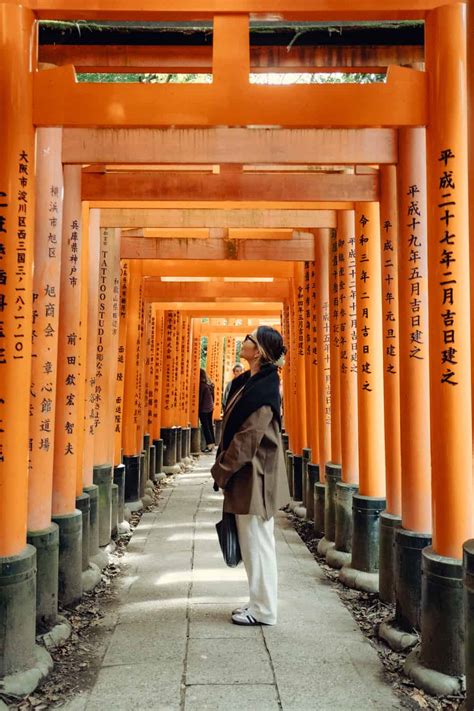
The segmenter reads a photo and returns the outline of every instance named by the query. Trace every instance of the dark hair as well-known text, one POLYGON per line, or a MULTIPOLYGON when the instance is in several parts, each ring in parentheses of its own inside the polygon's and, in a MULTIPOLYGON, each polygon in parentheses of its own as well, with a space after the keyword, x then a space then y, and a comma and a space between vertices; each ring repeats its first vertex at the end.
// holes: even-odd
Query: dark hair
POLYGON ((267 357, 263 357, 264 362, 275 362, 283 355, 288 351, 284 345, 282 337, 279 331, 271 327, 262 325, 264 326, 259 326, 256 332, 256 339, 267 357))
POLYGON ((205 369, 201 368, 200 369, 200 381, 204 383, 210 383, 211 381, 205 369))

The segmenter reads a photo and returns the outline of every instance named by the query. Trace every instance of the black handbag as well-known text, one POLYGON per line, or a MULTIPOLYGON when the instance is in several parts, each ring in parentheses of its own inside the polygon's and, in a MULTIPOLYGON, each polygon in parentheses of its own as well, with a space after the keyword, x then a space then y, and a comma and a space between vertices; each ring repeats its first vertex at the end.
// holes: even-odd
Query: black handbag
POLYGON ((222 520, 216 524, 217 533, 224 560, 227 566, 234 568, 240 563, 242 559, 235 516, 233 513, 223 512, 222 520))

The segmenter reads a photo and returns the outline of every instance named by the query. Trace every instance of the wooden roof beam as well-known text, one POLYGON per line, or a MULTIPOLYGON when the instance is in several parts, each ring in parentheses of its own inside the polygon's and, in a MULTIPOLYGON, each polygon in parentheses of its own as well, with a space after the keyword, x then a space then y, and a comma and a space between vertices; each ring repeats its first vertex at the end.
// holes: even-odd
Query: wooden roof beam
POLYGON ((216 64, 216 40, 214 46, 214 80, 212 84, 77 83, 72 65, 39 71, 33 75, 33 122, 37 126, 90 127, 108 127, 181 126, 194 127, 263 125, 268 126, 305 127, 379 127, 422 126, 427 124, 427 82, 425 73, 409 69, 390 66, 386 83, 358 84, 298 84, 279 86, 249 84, 245 66, 241 66, 242 51, 233 54, 226 64, 224 50, 219 52, 220 61, 216 64), (236 64, 234 54, 240 61, 236 64))
POLYGON ((260 260, 239 262, 226 260, 201 260, 197 261, 179 260, 146 260, 142 260, 142 275, 147 276, 164 276, 187 277, 193 276, 212 277, 234 277, 238 278, 247 277, 255 277, 290 278, 294 277, 294 263, 285 261, 266 261, 260 260))
POLYGON ((396 130, 375 128, 345 129, 291 129, 277 128, 255 129, 218 127, 202 129, 182 128, 153 129, 149 128, 66 128, 63 132, 62 159, 64 163, 83 164, 87 163, 152 164, 289 164, 293 165, 393 164, 398 160, 398 139, 396 130))
MULTIPOLYGON (((170 5, 169 0, 140 0, 132 4, 129 0, 25 0, 24 5, 33 9, 40 19, 64 19, 75 20, 79 17, 84 19, 123 20, 191 20, 212 18, 216 13, 233 14, 236 10, 235 0, 175 0, 170 5)), ((409 19, 423 18, 428 10, 433 9, 442 4, 452 4, 458 0, 396 0, 384 0, 382 5, 379 0, 359 0, 356 5, 352 0, 240 0, 239 5, 239 12, 257 14, 296 20, 318 20, 409 19)))
POLYGON ((177 172, 168 173, 139 171, 134 173, 125 172, 100 174, 96 173, 82 173, 82 199, 87 201, 128 200, 185 200, 189 201, 206 200, 233 200, 310 201, 377 201, 379 197, 379 183, 377 175, 359 175, 330 173, 282 174, 267 175, 236 172, 223 172, 219 175, 207 174, 185 174, 177 172))
POLYGON ((314 260, 314 237, 311 233, 295 232, 293 240, 238 240, 216 239, 198 240, 200 239, 185 240, 150 238, 122 237, 121 242, 121 258, 130 259, 144 259, 227 260, 310 261, 314 260))
POLYGON ((336 215, 334 211, 328 210, 311 210, 277 209, 273 210, 249 209, 236 210, 225 209, 101 209, 101 227, 129 229, 194 227, 223 228, 276 228, 280 229, 323 228, 336 228, 336 215))
POLYGON ((143 280, 144 287, 143 292, 144 298, 148 301, 199 301, 232 300, 237 299, 243 301, 249 299, 253 301, 257 300, 261 302, 282 300, 289 297, 289 282, 285 279, 279 279, 270 283, 254 282, 247 283, 239 282, 235 283, 195 282, 162 282, 159 277, 148 277, 143 280))
MULTIPOLYGON (((82 45, 41 44, 39 48, 39 61, 60 66, 71 64, 80 72, 106 73, 111 71, 119 73, 212 73, 212 46, 108 45, 82 45)), ((333 71, 384 72, 389 65, 410 65, 424 61, 424 49, 422 45, 406 45, 388 46, 384 45, 360 46, 301 46, 293 45, 290 52, 286 46, 250 46, 250 66, 253 73, 280 72, 316 72, 333 71)))

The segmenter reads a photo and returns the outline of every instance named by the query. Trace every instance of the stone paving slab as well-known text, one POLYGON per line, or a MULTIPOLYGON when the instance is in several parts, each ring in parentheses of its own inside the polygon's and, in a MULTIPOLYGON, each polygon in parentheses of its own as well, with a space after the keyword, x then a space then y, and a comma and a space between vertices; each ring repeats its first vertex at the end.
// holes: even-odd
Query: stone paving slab
POLYGON ((214 529, 222 511, 222 497, 214 492, 208 470, 212 463, 211 456, 201 458, 199 469, 168 480, 158 510, 144 514, 124 557, 125 573, 121 580, 118 608, 111 617, 113 630, 96 683, 91 692, 82 694, 65 707, 67 711, 103 711, 107 709, 154 709, 172 711, 275 711, 360 711, 370 709, 389 711, 402 708, 383 677, 381 662, 323 573, 283 513, 277 517, 276 535, 279 570, 279 620, 277 625, 248 628, 231 625, 230 610, 249 600, 244 568, 230 569, 223 564, 214 529))

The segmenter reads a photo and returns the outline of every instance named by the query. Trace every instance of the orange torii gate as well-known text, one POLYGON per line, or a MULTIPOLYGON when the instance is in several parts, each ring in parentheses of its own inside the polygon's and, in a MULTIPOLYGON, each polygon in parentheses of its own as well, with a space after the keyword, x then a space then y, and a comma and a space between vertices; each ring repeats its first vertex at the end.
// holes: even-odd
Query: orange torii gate
MULTIPOLYGON (((473 534, 469 220, 473 226, 474 200, 468 200, 468 124, 466 57, 466 3, 448 0, 368 0, 292 0, 251 0, 214 2, 142 0, 132 8, 126 0, 30 0, 21 6, 11 0, 0 4, 0 124, 5 141, 5 159, 0 166, 0 491, 0 596, 15 623, 2 632, 1 676, 30 668, 34 654, 36 604, 33 580, 44 591, 45 575, 59 561, 61 595, 71 601, 81 596, 81 572, 98 546, 91 542, 91 507, 97 499, 91 465, 107 469, 96 478, 104 508, 93 524, 105 542, 112 505, 111 464, 120 467, 120 444, 127 464, 127 482, 140 496, 140 474, 150 455, 142 453, 151 389, 171 398, 165 423, 152 398, 154 432, 187 424, 196 402, 169 388, 173 379, 187 384, 200 337, 195 321, 203 315, 251 317, 283 314, 282 326, 291 349, 285 383, 285 422, 296 467, 292 474, 293 493, 301 493, 302 457, 309 444, 320 468, 315 515, 327 540, 352 558, 340 576, 350 585, 380 589, 385 600, 395 594, 397 617, 383 634, 395 646, 408 625, 421 625, 421 652, 410 657, 406 671, 428 690, 458 692, 463 671, 461 544, 473 534), (255 51, 249 52, 249 15, 268 14, 299 20, 423 19, 426 23, 426 71, 390 65, 386 83, 266 87, 248 82, 255 51), (37 19, 78 18, 116 20, 213 19, 212 85, 77 84, 72 65, 38 69, 35 36, 37 19), (146 301, 145 281, 171 266, 195 259, 194 273, 231 262, 236 277, 247 274, 246 265, 273 260, 267 275, 290 280, 287 295, 262 305, 231 302, 146 301), (244 164, 272 166, 284 165, 384 165, 380 181, 372 175, 280 175, 267 170, 264 177, 229 171, 195 180, 185 176, 134 175, 128 196, 123 175, 96 178, 94 171, 81 173, 82 164, 244 164), (195 238, 146 234, 146 229, 290 229, 291 239, 244 237, 225 232, 195 238), (34 153, 35 130, 63 127, 63 149, 50 138, 53 154, 34 153), (379 556, 378 517, 382 514, 385 543, 395 537, 395 561, 379 556), (33 178, 47 174, 55 191, 61 185, 60 163, 64 164, 65 204, 33 178), (399 259, 398 317, 387 286, 395 279, 391 249, 399 259), (112 436, 111 408, 115 408, 115 454, 95 437, 102 427, 112 436), (161 189, 171 203, 197 195, 192 206, 153 204, 152 189, 161 189), (110 344, 106 387, 98 384, 103 343, 110 344), (101 264, 107 232, 114 235, 110 254, 122 256, 122 275, 116 258, 101 264), (41 374, 30 350, 33 335, 33 356, 42 358, 46 347, 58 348, 41 374), (342 482, 324 484, 326 469, 342 463, 342 482), (317 403, 317 418, 309 414, 304 395, 309 385, 317 403), (168 326, 172 345, 169 357, 159 336, 168 326), (19 574, 23 581, 16 596, 9 595, 11 578, 19 574), (214 205, 196 205, 212 185, 214 205), (47 560, 43 555, 43 529, 53 549, 47 560), (401 381, 400 417, 397 413, 396 367, 401 381), (332 275, 330 255, 347 271, 332 275), (112 286, 101 311, 101 284, 112 286), (359 427, 346 436, 343 424, 356 421, 359 427), (158 263, 156 274, 146 271, 149 259, 158 263), (47 266, 41 260, 44 241, 49 249, 47 266), (420 133, 426 125, 426 162, 420 133), (227 198, 256 204, 219 204, 227 198), (407 555, 417 574, 407 574, 407 555), (430 403, 422 402, 430 380, 430 403), (48 461, 44 481, 38 466, 48 461), (349 488, 355 516, 347 505, 349 488), (38 401, 37 384, 46 391, 38 401), (40 221, 35 228, 34 201, 40 221), (59 544, 51 517, 59 527, 59 544), (398 235, 394 217, 398 203, 398 235)), ((472 544, 465 545, 467 601, 471 593, 472 544)), ((469 640, 467 672, 471 694, 474 650, 469 640)), ((413 64, 422 58, 418 52, 402 61, 413 64)), ((43 613, 54 624, 54 605, 43 613)), ((220 299, 240 290, 232 284, 220 299)))

